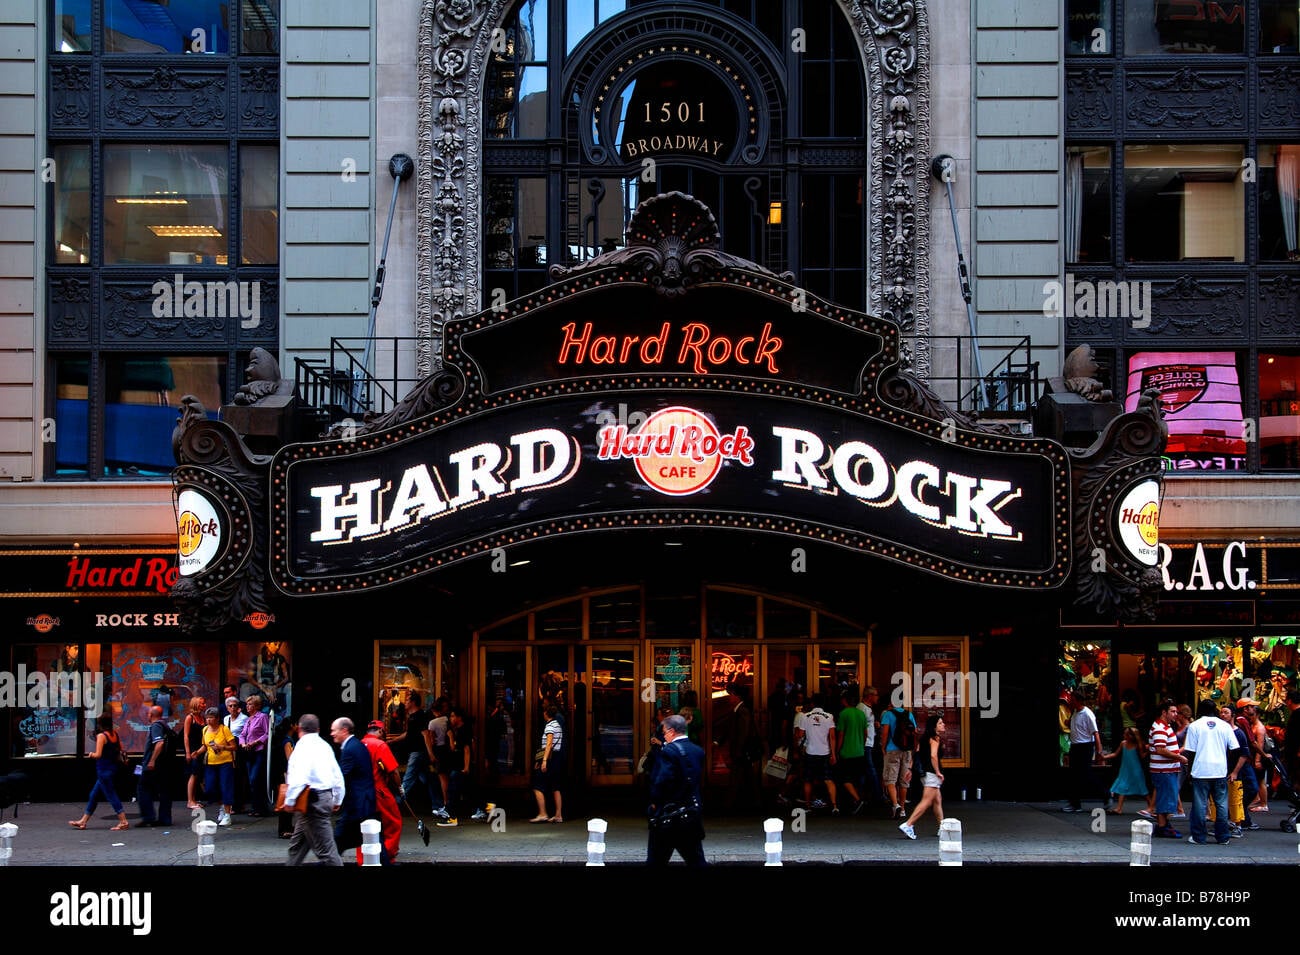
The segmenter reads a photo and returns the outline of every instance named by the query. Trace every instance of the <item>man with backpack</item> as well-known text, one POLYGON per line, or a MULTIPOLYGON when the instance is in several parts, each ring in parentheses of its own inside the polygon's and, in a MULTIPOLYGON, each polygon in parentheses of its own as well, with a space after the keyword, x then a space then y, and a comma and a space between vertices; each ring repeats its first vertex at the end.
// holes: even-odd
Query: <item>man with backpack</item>
POLYGON ((149 711, 151 723, 145 745, 138 794, 142 818, 136 825, 142 827, 169 826, 173 824, 171 811, 174 757, 179 743, 179 738, 163 719, 163 708, 155 704, 149 711), (156 800, 158 804, 156 816, 154 806, 156 800))
POLYGON ((886 711, 881 720, 881 741, 884 748, 883 777, 884 788, 892 804, 891 818, 906 818, 904 805, 906 801, 907 783, 910 777, 913 752, 916 746, 916 725, 914 716, 905 707, 895 706, 886 711))

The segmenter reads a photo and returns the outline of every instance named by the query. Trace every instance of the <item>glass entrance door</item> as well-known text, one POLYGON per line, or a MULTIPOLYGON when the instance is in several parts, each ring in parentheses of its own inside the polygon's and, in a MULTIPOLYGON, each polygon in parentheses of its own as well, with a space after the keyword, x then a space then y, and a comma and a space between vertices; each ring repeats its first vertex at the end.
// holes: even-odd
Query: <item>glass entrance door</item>
POLYGON ((643 748, 636 726, 638 690, 637 679, 637 649, 633 643, 614 647, 588 647, 589 708, 588 721, 590 745, 589 751, 588 778, 592 783, 626 783, 631 781, 635 773, 637 760, 643 748))

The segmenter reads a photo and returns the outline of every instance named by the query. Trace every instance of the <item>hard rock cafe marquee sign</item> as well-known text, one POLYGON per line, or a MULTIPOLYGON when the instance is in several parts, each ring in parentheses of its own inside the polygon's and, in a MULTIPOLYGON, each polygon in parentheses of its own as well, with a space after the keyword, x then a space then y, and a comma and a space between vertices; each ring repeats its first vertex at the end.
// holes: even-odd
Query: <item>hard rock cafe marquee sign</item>
POLYGON ((1106 613, 1131 604, 1161 581, 1122 519, 1137 487, 1159 481, 1159 413, 1121 415, 1085 456, 1053 442, 985 428, 945 405, 899 364, 899 329, 886 321, 824 303, 783 277, 719 252, 713 215, 691 197, 671 193, 645 202, 630 222, 627 247, 569 269, 553 268, 554 285, 504 307, 448 324, 443 365, 391 412, 343 438, 288 445, 271 457, 250 456, 227 425, 196 418, 178 427, 178 496, 193 487, 215 503, 226 540, 209 565, 178 583, 179 596, 204 621, 230 602, 241 615, 269 609, 270 586, 288 596, 341 593, 392 585, 526 541, 600 529, 714 528, 820 541, 936 574, 992 587, 1047 590, 1061 586, 1074 571, 1087 598, 1106 613))

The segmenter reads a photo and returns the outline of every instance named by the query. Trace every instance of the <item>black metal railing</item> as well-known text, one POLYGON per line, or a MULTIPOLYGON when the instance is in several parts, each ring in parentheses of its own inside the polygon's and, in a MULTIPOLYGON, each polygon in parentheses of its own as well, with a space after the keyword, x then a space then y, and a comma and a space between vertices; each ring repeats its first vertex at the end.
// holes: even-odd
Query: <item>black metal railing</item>
MULTIPOLYGON (((928 336, 930 364, 929 386, 955 410, 987 416, 1027 417, 1043 392, 1039 363, 1033 359, 1032 340, 1027 336, 928 336), (977 345, 986 364, 993 353, 1003 355, 980 380, 974 373, 972 346, 977 345)), ((295 358, 295 375, 299 399, 330 424, 369 413, 384 414, 409 393, 419 379, 400 376, 404 348, 413 351, 418 339, 412 336, 385 336, 369 341, 372 361, 388 371, 380 377, 368 371, 364 363, 367 338, 331 338, 328 353, 317 358, 295 358)), ((918 336, 903 336, 905 354, 918 336)))
MULTIPOLYGON (((1032 340, 1027 336, 958 336, 926 336, 929 343, 930 374, 927 380, 931 388, 955 410, 987 416, 1028 418, 1043 391, 1044 383, 1040 376, 1040 364, 1033 359, 1032 340), (981 378, 974 374, 973 347, 978 347, 986 366, 991 354, 1003 355, 981 378)), ((902 336, 905 350, 920 336, 902 336)))
POLYGON ((331 338, 328 353, 317 358, 295 358, 295 377, 299 399, 332 422, 369 413, 382 414, 388 411, 412 389, 419 379, 400 376, 402 349, 413 350, 418 339, 413 336, 384 336, 369 340, 362 338, 331 338), (389 370, 379 377, 367 370, 365 359, 368 344, 373 363, 389 370))

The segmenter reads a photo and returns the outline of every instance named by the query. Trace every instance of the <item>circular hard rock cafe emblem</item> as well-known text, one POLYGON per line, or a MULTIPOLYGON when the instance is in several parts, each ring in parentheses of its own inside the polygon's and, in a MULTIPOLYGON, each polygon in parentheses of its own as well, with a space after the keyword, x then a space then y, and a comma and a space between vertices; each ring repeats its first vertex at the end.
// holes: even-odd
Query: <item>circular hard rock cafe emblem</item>
POLYGON ((1148 566, 1156 566, 1159 558, 1158 546, 1159 534, 1159 484, 1153 480, 1146 480, 1133 487, 1123 496, 1118 505, 1117 514, 1120 541, 1128 552, 1142 564, 1148 566))
POLYGON ((670 496, 682 496, 696 493, 707 487, 719 473, 725 460, 735 460, 747 467, 752 465, 753 440, 743 425, 730 434, 721 434, 713 421, 697 410, 675 405, 651 414, 637 430, 630 432, 625 425, 609 425, 600 431, 598 458, 602 460, 632 459, 642 479, 652 488, 670 496))
POLYGON ((48 633, 54 629, 59 623, 59 619, 47 614, 40 614, 31 620, 30 623, 38 633, 48 633))
POLYGON ((666 441, 663 445, 671 450, 665 454, 654 454, 636 459, 636 468, 645 482, 663 493, 676 496, 693 494, 709 485, 721 469, 723 459, 717 454, 718 431, 711 421, 693 409, 674 407, 656 413, 650 416, 639 431, 640 435, 666 441), (711 448, 712 453, 705 452, 706 447, 711 448))
POLYGON ((183 577, 198 573, 207 567, 217 554, 221 544, 221 525, 216 509, 206 497, 194 489, 185 488, 177 496, 178 570, 183 577))

